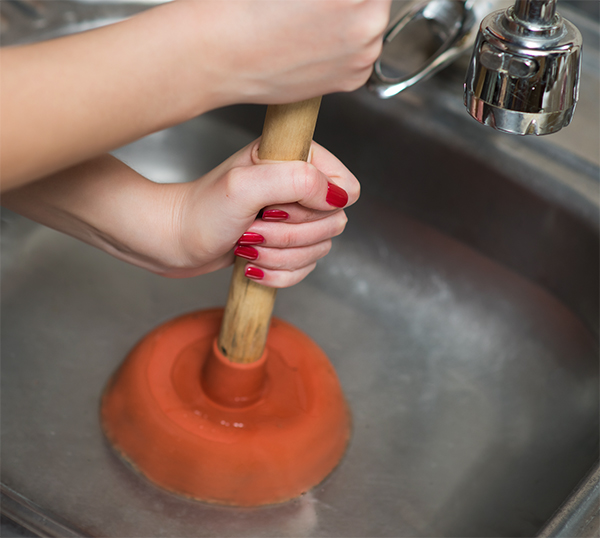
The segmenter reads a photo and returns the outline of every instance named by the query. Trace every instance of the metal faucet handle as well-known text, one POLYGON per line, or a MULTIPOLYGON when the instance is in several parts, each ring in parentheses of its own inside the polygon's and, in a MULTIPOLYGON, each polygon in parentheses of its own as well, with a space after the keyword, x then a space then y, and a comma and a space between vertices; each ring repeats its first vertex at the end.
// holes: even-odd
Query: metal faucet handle
POLYGON ((466 51, 473 47, 480 22, 492 10, 511 5, 511 0, 409 0, 402 2, 402 7, 393 18, 384 36, 382 53, 375 63, 372 75, 367 86, 381 98, 389 98, 430 77, 454 61, 466 51))
POLYGON ((384 36, 382 53, 375 63, 368 87, 382 98, 389 98, 428 78, 450 63, 465 50, 474 43, 478 23, 468 2, 452 0, 414 0, 404 4, 390 24, 384 36))
POLYGON ((479 122, 505 132, 522 135, 529 134, 542 135, 556 132, 571 122, 578 97, 582 40, 580 32, 575 26, 555 12, 556 0, 517 0, 514 6, 505 11, 497 11, 484 18, 479 30, 464 86, 466 107, 470 114, 479 122))

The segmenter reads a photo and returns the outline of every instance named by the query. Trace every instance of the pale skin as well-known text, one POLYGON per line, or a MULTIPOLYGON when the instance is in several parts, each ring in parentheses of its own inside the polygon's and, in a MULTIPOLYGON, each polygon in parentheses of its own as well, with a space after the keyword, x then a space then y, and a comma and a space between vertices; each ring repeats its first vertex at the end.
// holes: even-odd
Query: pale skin
POLYGON ((43 43, 2 50, 0 164, 3 205, 30 218, 88 242, 121 259, 166 276, 185 277, 210 272, 232 263, 235 244, 245 231, 260 234, 265 240, 254 247, 259 255, 251 264, 263 272, 262 284, 281 288, 300 282, 331 247, 331 239, 343 231, 346 221, 345 212, 326 201, 328 183, 333 183, 348 193, 346 208, 358 199, 358 180, 329 152, 313 143, 310 163, 260 163, 257 154, 258 141, 243 149, 208 174, 189 184, 156 185, 105 153, 148 134, 176 124, 213 109, 236 103, 282 104, 332 92, 353 90, 364 83, 381 48, 381 37, 389 15, 389 0, 191 0, 168 3, 109 27, 43 43), (283 221, 255 220, 262 208, 284 210, 290 217, 283 221))

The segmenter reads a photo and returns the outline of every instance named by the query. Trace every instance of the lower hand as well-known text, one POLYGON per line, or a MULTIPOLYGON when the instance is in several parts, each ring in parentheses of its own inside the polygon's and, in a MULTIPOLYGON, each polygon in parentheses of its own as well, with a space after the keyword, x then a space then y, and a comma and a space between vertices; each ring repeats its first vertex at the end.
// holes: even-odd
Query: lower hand
POLYGON ((358 181, 339 160, 318 144, 313 142, 309 162, 261 162, 257 154, 258 140, 236 154, 205 176, 187 186, 187 192, 181 203, 178 228, 175 232, 182 249, 183 266, 173 267, 163 273, 169 276, 189 276, 210 271, 230 264, 235 254, 249 260, 245 275, 271 287, 288 287, 299 282, 314 269, 317 261, 329 252, 332 238, 342 233, 348 220, 343 208, 350 206, 358 199, 360 188, 358 181))
POLYGON ((89 243, 122 260, 168 277, 189 277, 210 272, 231 265, 235 255, 252 258, 248 275, 271 287, 287 287, 299 282, 314 268, 317 260, 328 253, 332 238, 343 232, 347 219, 343 209, 356 201, 359 195, 359 181, 330 153, 313 142, 310 163, 298 162, 261 162, 257 155, 259 141, 255 141, 204 176, 190 183, 166 184, 153 183, 113 157, 105 155, 3 194, 2 205, 31 219, 89 243))

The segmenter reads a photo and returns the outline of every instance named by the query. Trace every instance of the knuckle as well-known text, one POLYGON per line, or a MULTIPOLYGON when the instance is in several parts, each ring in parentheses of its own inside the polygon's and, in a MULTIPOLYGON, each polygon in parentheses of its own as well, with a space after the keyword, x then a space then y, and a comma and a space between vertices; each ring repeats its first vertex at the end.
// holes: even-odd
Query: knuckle
POLYGON ((333 229, 332 237, 339 236, 344 231, 348 221, 348 218, 345 212, 340 212, 333 229))
POLYGON ((285 271, 277 271, 273 276, 274 287, 279 288, 285 288, 290 287, 294 285, 302 279, 296 278, 295 272, 285 271))
POLYGON ((369 12, 364 15, 364 19, 367 33, 371 38, 381 36, 385 30, 389 22, 390 12, 390 3, 380 0, 374 0, 369 2, 365 9, 369 12))
POLYGON ((372 70, 373 64, 377 61, 382 49, 380 41, 376 41, 363 49, 354 59, 353 65, 354 71, 358 77, 368 77, 372 70))
POLYGON ((300 211, 298 213, 297 217, 300 223, 304 224, 313 222, 315 213, 312 210, 302 207, 300 211))
POLYGON ((297 200, 305 199, 314 196, 319 186, 319 174, 317 169, 312 165, 308 163, 299 161, 294 163, 293 181, 297 200))
POLYGON ((236 167, 227 171, 223 179, 224 189, 224 193, 227 198, 234 198, 243 186, 244 185, 243 176, 243 169, 236 167))
POLYGON ((304 271, 300 279, 301 280, 303 279, 315 269, 317 264, 316 261, 304 268, 304 271))
POLYGON ((279 288, 285 288, 290 287, 297 284, 305 278, 309 274, 314 270, 316 266, 316 262, 312 262, 312 263, 306 266, 294 271, 282 271, 277 274, 276 278, 276 282, 275 286, 279 288))
POLYGON ((362 56, 362 65, 364 69, 370 69, 380 55, 382 51, 382 42, 379 40, 375 40, 370 46, 366 48, 362 56))
POLYGON ((351 92, 363 86, 368 80, 371 75, 372 69, 372 65, 370 64, 366 67, 361 67, 354 69, 351 75, 340 85, 341 87, 340 91, 347 92, 351 92))
POLYGON ((354 39, 354 43, 363 44, 367 43, 375 38, 379 39, 385 30, 389 21, 390 9, 388 3, 380 0, 367 0, 369 1, 358 2, 359 6, 355 20, 355 25, 351 33, 354 39))
POLYGON ((331 251, 332 245, 332 240, 330 239, 323 242, 322 241, 320 256, 319 254, 319 258, 323 258, 324 257, 331 251))
POLYGON ((271 270, 276 271, 280 271, 285 269, 287 264, 286 265, 285 255, 283 252, 279 252, 271 255, 268 261, 269 262, 264 264, 271 270))
POLYGON ((279 240, 279 247, 282 248, 289 248, 294 246, 295 244, 295 237, 292 230, 289 231, 284 231, 281 235, 281 236, 279 240))
POLYGON ((348 189, 349 199, 354 201, 352 202, 354 202, 358 200, 360 196, 361 192, 361 186, 358 180, 355 179, 349 187, 348 189))

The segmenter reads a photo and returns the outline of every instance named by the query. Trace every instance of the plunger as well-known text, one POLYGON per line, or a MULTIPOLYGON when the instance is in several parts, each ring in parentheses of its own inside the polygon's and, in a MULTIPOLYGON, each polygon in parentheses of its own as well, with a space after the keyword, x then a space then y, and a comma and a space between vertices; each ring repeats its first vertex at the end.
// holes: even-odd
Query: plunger
MULTIPOLYGON (((177 494, 204 501, 239 506, 254 506, 284 502, 302 494, 322 482, 341 460, 350 436, 350 415, 336 373, 323 351, 304 333, 282 320, 271 317, 277 291, 244 277, 245 262, 239 258, 235 264, 226 309, 203 310, 180 316, 154 329, 136 345, 110 380, 102 397, 101 418, 105 434, 120 456, 154 484, 177 494)), ((302 102, 268 107, 259 152, 261 160, 307 160, 320 104, 320 97, 302 102)))

